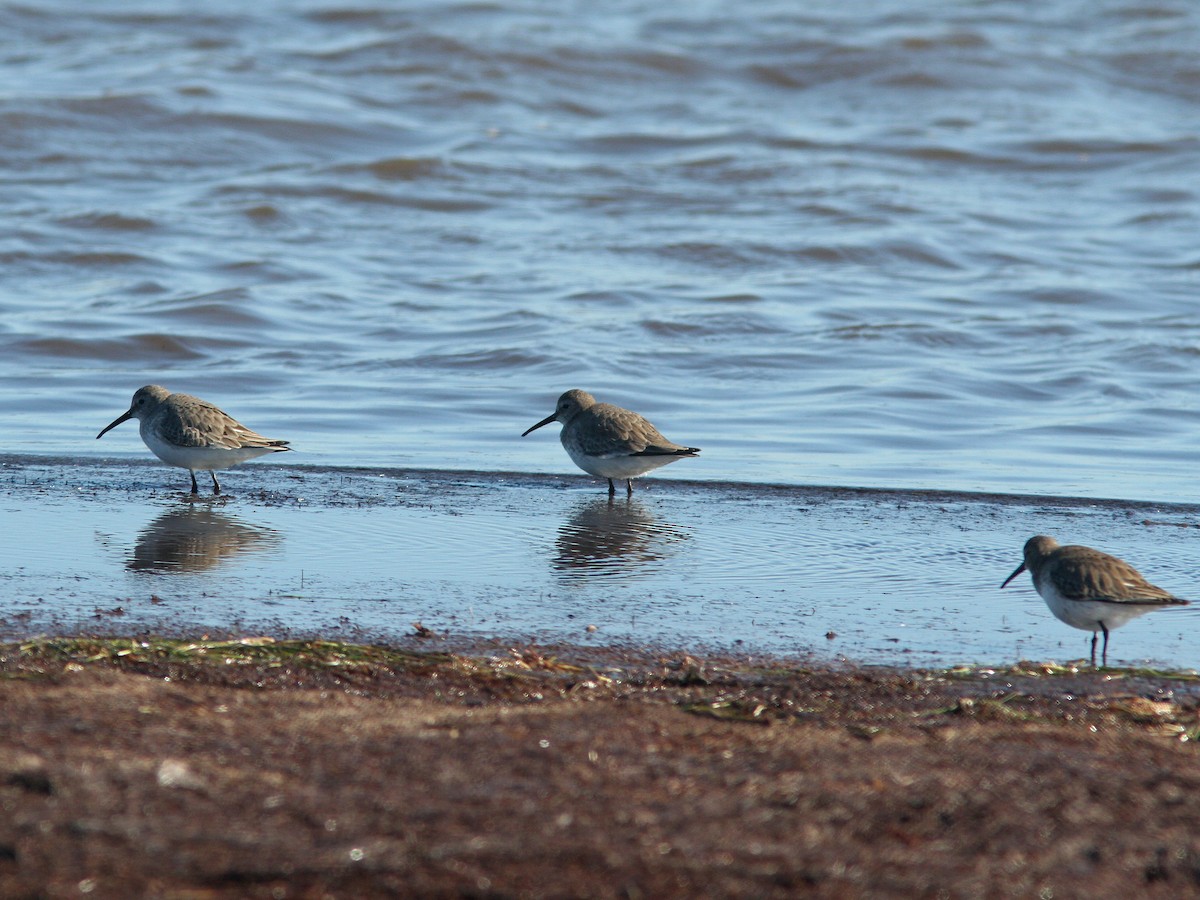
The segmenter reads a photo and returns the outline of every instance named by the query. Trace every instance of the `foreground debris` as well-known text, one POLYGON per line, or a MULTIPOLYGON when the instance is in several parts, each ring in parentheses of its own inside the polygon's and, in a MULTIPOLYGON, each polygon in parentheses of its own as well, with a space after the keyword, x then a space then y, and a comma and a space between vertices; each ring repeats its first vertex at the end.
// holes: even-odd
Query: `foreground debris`
POLYGON ((223 640, 50 639, 0 646, 0 896, 90 896, 345 897, 396 894, 617 897, 888 894, 1167 895, 1200 894, 1200 765, 1200 680, 1195 675, 1026 664, 1007 670, 914 671, 803 669, 774 660, 707 658, 642 650, 490 644, 463 651, 378 647, 237 637, 223 640))

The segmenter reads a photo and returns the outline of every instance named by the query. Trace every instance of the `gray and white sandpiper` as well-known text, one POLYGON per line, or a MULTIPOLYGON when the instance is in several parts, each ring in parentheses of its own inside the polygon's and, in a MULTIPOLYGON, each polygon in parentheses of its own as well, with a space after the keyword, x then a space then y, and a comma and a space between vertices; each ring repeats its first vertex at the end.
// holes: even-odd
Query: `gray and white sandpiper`
POLYGON ((1054 538, 1041 535, 1030 538, 1024 545, 1024 562, 1001 584, 1001 590, 1022 572, 1028 570, 1037 591, 1057 618, 1070 626, 1093 633, 1091 645, 1091 662, 1094 667, 1098 631, 1104 634, 1102 664, 1106 667, 1109 632, 1144 614, 1160 608, 1188 605, 1188 601, 1150 583, 1133 567, 1121 559, 1085 546, 1073 545, 1061 546, 1054 538))
POLYGON ((152 452, 169 465, 188 469, 191 474, 191 493, 199 494, 195 471, 210 471, 215 496, 221 491, 215 472, 266 454, 289 450, 288 441, 268 439, 244 426, 215 406, 197 397, 181 393, 172 393, 159 385, 146 385, 135 392, 129 409, 97 434, 97 440, 114 427, 132 418, 138 419, 141 438, 152 452))
POLYGON ((555 412, 524 432, 522 437, 554 421, 562 422, 560 437, 561 443, 577 466, 588 473, 608 480, 609 496, 615 495, 614 479, 625 479, 628 496, 633 492, 632 479, 682 458, 696 456, 701 450, 674 443, 663 436, 651 423, 638 413, 607 403, 597 403, 592 395, 582 390, 572 389, 562 394, 557 401, 555 412))

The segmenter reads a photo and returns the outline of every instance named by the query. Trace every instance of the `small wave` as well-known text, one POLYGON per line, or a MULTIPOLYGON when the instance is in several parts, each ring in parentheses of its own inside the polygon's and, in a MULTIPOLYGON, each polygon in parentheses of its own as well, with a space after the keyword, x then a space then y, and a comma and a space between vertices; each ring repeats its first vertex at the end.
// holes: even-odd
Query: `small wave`
POLYGON ((277 221, 283 217, 283 213, 277 206, 270 204, 256 204, 241 210, 244 216, 254 222, 261 224, 265 224, 277 221))
POLYGON ((108 121, 113 128, 127 128, 131 122, 161 117, 166 114, 164 107, 148 93, 114 93, 91 96, 61 98, 51 105, 70 112, 89 116, 108 121))
POLYGON ((112 251, 61 252, 42 254, 20 252, 0 254, 0 264, 30 263, 41 264, 55 267, 66 266, 103 269, 126 266, 149 264, 156 262, 148 257, 133 253, 112 251))
POLYGON ((486 371, 507 370, 521 370, 542 362, 542 357, 524 349, 512 348, 500 348, 493 350, 486 350, 473 352, 442 354, 424 354, 414 358, 395 361, 392 365, 407 368, 462 369, 478 369, 486 371))
POLYGON ((308 185, 280 184, 246 185, 221 185, 214 190, 219 195, 240 197, 249 195, 259 198, 272 197, 324 199, 352 205, 373 205, 438 212, 479 212, 491 210, 495 204, 481 200, 450 197, 421 197, 360 189, 356 190, 323 183, 316 183, 308 185))
POLYGON ((125 338, 101 338, 79 339, 63 337, 18 339, 9 345, 8 353, 31 359, 57 358, 61 359, 115 361, 142 364, 195 360, 204 358, 207 354, 193 347, 190 343, 170 334, 151 333, 130 336, 125 338))
POLYGON ((409 181, 430 178, 439 172, 443 167, 443 163, 438 159, 418 157, 394 157, 366 164, 363 168, 379 179, 389 181, 409 181))
POLYGON ((757 303, 762 301, 762 296, 756 293, 738 293, 734 294, 721 294, 702 298, 705 302, 725 304, 742 304, 757 303))
POLYGON ((977 32, 959 30, 936 35, 931 37, 921 36, 912 36, 901 39, 898 44, 906 50, 924 52, 935 50, 946 47, 957 49, 976 49, 990 46, 988 39, 977 32))
POLYGON ((716 315, 689 321, 654 319, 645 320, 640 323, 641 327, 655 336, 669 338, 680 338, 718 336, 724 337, 737 334, 776 337, 780 334, 778 325, 759 316, 745 315, 716 315))
POLYGON ((597 153, 601 154, 622 153, 650 153, 679 150, 705 146, 726 141, 727 135, 723 133, 684 135, 638 132, 625 132, 582 138, 575 141, 575 149, 582 153, 597 153))
POLYGON ((1070 156, 1075 159, 1102 156, 1108 157, 1120 155, 1159 153, 1173 148, 1173 142, 1156 142, 1134 141, 1127 142, 1108 140, 1087 140, 1068 138, 1059 138, 1024 142, 1014 146, 1028 153, 1059 156, 1063 155, 1070 156))
POLYGON ((739 247, 708 242, 681 242, 653 249, 655 254, 671 260, 718 269, 745 269, 761 266, 767 262, 759 247, 739 247))
POLYGON ((254 313, 245 306, 219 302, 188 302, 183 304, 173 303, 173 308, 156 313, 156 318, 177 323, 185 323, 203 328, 218 328, 247 329, 246 334, 260 333, 272 325, 272 319, 254 313))
POLYGON ((958 270, 964 267, 957 261, 927 245, 912 241, 892 241, 877 246, 865 245, 851 246, 817 245, 786 251, 786 255, 796 260, 837 264, 878 265, 897 260, 906 263, 946 270, 958 270))
POLYGON ((290 144, 300 143, 309 144, 314 142, 347 141, 357 136, 357 132, 341 123, 307 118, 243 114, 224 112, 173 116, 172 127, 176 130, 185 133, 209 133, 222 131, 245 134, 251 134, 290 144))
POLYGON ((103 213, 95 212, 67 217, 59 220, 59 224, 66 226, 84 229, 93 229, 103 231, 149 231, 157 228, 157 223, 152 219, 141 217, 129 216, 118 213, 103 213))
POLYGON ((121 266, 151 262, 148 258, 137 254, 120 252, 87 252, 85 253, 62 254, 62 261, 69 264, 87 267, 100 267, 121 266))
POLYGON ((905 72, 879 79, 878 84, 894 88, 928 90, 948 87, 952 85, 951 81, 936 76, 930 73, 917 71, 918 72, 905 72))
POLYGON ((571 303, 606 306, 611 306, 617 308, 635 306, 654 299, 648 292, 627 290, 621 291, 612 290, 600 291, 590 290, 570 293, 563 299, 571 303))

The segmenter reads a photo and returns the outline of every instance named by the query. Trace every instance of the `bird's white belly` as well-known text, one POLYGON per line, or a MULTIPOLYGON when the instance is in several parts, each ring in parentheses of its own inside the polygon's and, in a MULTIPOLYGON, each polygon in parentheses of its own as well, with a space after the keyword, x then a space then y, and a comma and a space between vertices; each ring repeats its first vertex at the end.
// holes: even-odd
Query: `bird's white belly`
POLYGON ((1061 595, 1047 579, 1035 586, 1051 611, 1059 620, 1071 626, 1085 631, 1096 632, 1101 630, 1101 623, 1110 630, 1120 627, 1132 620, 1160 607, 1155 604, 1143 604, 1069 599, 1061 595))
POLYGON ((255 447, 230 449, 217 447, 182 447, 163 440, 153 429, 142 427, 141 433, 144 443, 158 458, 169 465, 196 471, 219 470, 226 469, 253 458, 272 452, 271 448, 255 447))
POLYGON ((632 455, 601 457, 589 455, 567 441, 563 441, 563 445, 573 461, 580 469, 594 476, 615 479, 627 479, 636 477, 681 458, 673 455, 637 456, 632 455))

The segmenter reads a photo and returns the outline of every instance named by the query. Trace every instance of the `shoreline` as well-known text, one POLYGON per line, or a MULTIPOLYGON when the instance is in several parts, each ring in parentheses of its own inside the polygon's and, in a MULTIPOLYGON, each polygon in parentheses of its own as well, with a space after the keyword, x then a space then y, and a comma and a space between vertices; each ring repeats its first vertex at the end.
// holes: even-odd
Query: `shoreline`
MULTIPOLYGON (((739 492, 767 497, 789 496, 810 501, 868 500, 931 503, 971 503, 1107 510, 1129 510, 1200 514, 1200 503, 1140 498, 1102 497, 1047 493, 1018 493, 998 491, 745 481, 686 478, 672 471, 666 478, 660 473, 636 480, 635 500, 639 493, 675 489, 683 491, 739 492)), ((224 471, 246 486, 243 492, 270 501, 275 490, 258 491, 253 472, 270 473, 270 485, 290 474, 379 477, 412 484, 427 482, 443 488, 479 483, 554 489, 594 489, 598 497, 604 493, 603 480, 580 473, 503 470, 433 468, 379 465, 348 465, 296 462, 276 463, 255 460, 224 471)), ((184 489, 172 486, 186 482, 186 470, 176 470, 143 453, 129 456, 71 456, 0 452, 0 470, 39 467, 88 470, 157 469, 162 477, 139 479, 138 485, 154 497, 186 496, 184 489)), ((318 492, 310 502, 336 502, 333 492, 318 492)), ((196 501, 214 499, 202 491, 196 501)), ((1200 521, 1182 526, 1200 528, 1200 521)), ((309 493, 317 486, 306 482, 309 493)), ((235 499, 232 494, 215 499, 235 499)))
MULTIPOLYGON (((910 668, 1080 657, 1089 635, 1058 623, 1028 583, 998 590, 1030 534, 1043 533, 1105 549, 1130 560, 1152 580, 1187 597, 1200 507, 980 494, 648 480, 632 499, 609 502, 602 488, 587 476, 250 465, 226 473, 227 493, 217 498, 185 494, 186 473, 148 459, 80 465, 62 459, 22 460, 0 456, 0 496, 12 538, 0 551, 0 639, 112 629, 129 633, 190 634, 236 632, 396 643, 418 622, 441 635, 587 644, 688 647, 705 654, 747 652, 910 668)), ((1195 607, 1149 615, 1114 636, 1113 664, 1200 670, 1200 653, 1186 637, 1195 607)))
POLYGON ((768 658, 703 657, 650 650, 496 643, 472 653, 249 638, 205 643, 159 639, 45 639, 0 648, 0 803, 0 895, 200 895, 218 897, 337 896, 395 894, 522 896, 686 896, 983 893, 993 892, 1165 896, 1194 890, 1200 867, 1194 742, 1200 738, 1200 676, 1027 664, 1022 668, 928 672, 796 665, 768 658))

